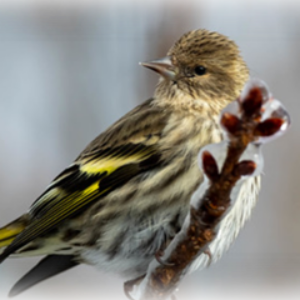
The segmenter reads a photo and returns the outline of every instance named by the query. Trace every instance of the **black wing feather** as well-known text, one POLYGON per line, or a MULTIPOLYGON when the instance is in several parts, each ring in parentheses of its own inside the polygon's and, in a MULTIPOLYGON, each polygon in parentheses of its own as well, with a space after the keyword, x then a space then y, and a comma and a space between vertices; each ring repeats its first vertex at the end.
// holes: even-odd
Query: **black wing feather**
POLYGON ((51 277, 67 270, 78 265, 78 261, 77 263, 72 255, 49 255, 43 259, 33 268, 26 274, 14 285, 9 294, 9 297, 14 297, 40 282, 45 280, 51 277))

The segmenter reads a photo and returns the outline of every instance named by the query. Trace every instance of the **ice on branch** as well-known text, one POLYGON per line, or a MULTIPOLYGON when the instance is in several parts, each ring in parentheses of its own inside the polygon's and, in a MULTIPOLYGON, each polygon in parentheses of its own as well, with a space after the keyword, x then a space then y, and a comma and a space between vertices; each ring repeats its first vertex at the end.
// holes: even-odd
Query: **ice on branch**
POLYGON ((220 123, 223 130, 224 139, 228 140, 228 134, 234 134, 240 127, 240 120, 243 114, 249 114, 255 117, 258 113, 260 123, 258 126, 256 134, 258 138, 254 142, 258 144, 268 142, 284 134, 291 124, 291 120, 287 111, 280 101, 276 99, 274 99, 267 86, 262 80, 256 79, 251 79, 245 86, 239 98, 235 101, 234 101, 225 108, 220 115, 220 123))
POLYGON ((291 123, 290 117, 287 111, 279 100, 274 99, 267 86, 264 82, 258 79, 253 79, 246 84, 239 98, 227 106, 220 114, 220 123, 223 133, 224 140, 222 142, 208 145, 201 149, 198 157, 200 169, 204 172, 204 181, 193 195, 191 203, 194 207, 198 207, 197 201, 202 198, 210 180, 216 179, 223 167, 227 154, 227 148, 231 140, 242 128, 242 123, 241 118, 246 116, 256 118, 257 124, 255 128, 253 141, 249 143, 239 159, 239 163, 237 167, 241 171, 241 177, 236 183, 230 195, 232 205, 234 203, 241 187, 241 182, 250 176, 257 176, 262 173, 264 163, 261 148, 261 144, 271 141, 285 133, 291 123))
POLYGON ((279 130, 273 134, 268 136, 267 133, 265 136, 261 135, 260 139, 257 141, 260 143, 265 143, 277 138, 285 133, 286 131, 290 126, 291 122, 290 117, 287 111, 284 106, 283 106, 279 100, 271 98, 263 107, 264 111, 262 115, 262 121, 266 123, 270 121, 267 120, 277 120, 279 128, 279 130))
MULTIPOLYGON (((198 157, 199 165, 200 168, 203 172, 204 176, 204 180, 198 188, 193 195, 191 199, 191 205, 196 208, 199 207, 199 204, 209 186, 211 180, 216 179, 222 169, 224 163, 226 158, 228 143, 227 139, 219 143, 213 144, 208 145, 201 150, 198 157), (208 159, 208 155, 211 155, 210 159, 215 161, 216 165, 212 162, 208 163, 206 161, 206 167, 204 167, 203 162, 208 159)), ((231 192, 230 197, 231 206, 236 202, 238 196, 244 180, 251 176, 257 176, 262 173, 263 168, 264 164, 263 156, 261 151, 261 147, 253 143, 250 143, 245 150, 239 159, 239 163, 236 168, 237 172, 241 175, 240 179, 236 182, 231 192)))
POLYGON ((168 299, 176 289, 182 278, 188 272, 191 265, 201 254, 209 249, 209 245, 217 235, 220 222, 227 214, 238 196, 241 183, 249 177, 259 175, 263 169, 263 158, 261 149, 264 143, 268 142, 284 134, 290 126, 290 116, 279 100, 274 99, 265 83, 257 79, 253 79, 247 83, 239 98, 226 107, 221 113, 219 121, 223 132, 223 141, 217 144, 208 145, 201 150, 198 157, 200 167, 204 175, 204 180, 192 197, 190 211, 185 220, 181 230, 174 238, 161 257, 156 257, 150 265, 144 279, 139 278, 130 282, 132 288, 135 284, 139 284, 136 295, 136 300, 163 299, 168 299))

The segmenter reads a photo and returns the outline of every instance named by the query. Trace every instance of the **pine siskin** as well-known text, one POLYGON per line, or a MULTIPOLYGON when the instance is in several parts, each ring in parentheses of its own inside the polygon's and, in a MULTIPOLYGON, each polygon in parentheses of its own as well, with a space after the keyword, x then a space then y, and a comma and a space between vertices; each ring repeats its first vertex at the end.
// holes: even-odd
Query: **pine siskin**
MULTIPOLYGON (((82 263, 94 265, 101 270, 118 273, 129 279, 144 275, 153 257, 165 248, 180 229, 189 208, 190 197, 201 182, 203 178, 197 164, 197 154, 204 145, 221 141, 222 136, 218 123, 218 115, 223 108, 238 96, 248 78, 248 68, 243 60, 235 43, 219 33, 202 30, 196 30, 183 35, 168 52, 167 56, 162 59, 141 64, 144 66, 158 72, 161 76, 153 97, 131 111, 92 141, 73 163, 53 180, 44 193, 37 199, 26 213, 0 230, 1 262, 9 256, 47 255, 40 263, 20 280, 11 291, 11 295, 15 295, 42 280, 82 263)), ((256 200, 259 187, 259 179, 248 179, 241 191, 239 198, 227 216, 222 220, 217 237, 210 245, 211 260, 216 261, 232 242, 245 222, 249 217, 256 200)), ((209 258, 202 254, 190 269, 207 266, 209 258)))

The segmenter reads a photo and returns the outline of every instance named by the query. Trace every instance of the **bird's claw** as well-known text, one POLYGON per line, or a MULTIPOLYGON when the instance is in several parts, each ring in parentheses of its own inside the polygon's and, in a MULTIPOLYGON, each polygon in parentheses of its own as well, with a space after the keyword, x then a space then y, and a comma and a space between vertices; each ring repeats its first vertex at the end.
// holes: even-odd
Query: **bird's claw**
POLYGON ((176 264, 172 263, 168 263, 162 260, 161 257, 164 253, 163 251, 159 251, 155 253, 155 257, 158 262, 162 265, 165 266, 170 266, 168 267, 173 266, 176 264))
POLYGON ((145 275, 143 275, 139 277, 132 280, 126 281, 124 284, 124 292, 126 296, 129 300, 135 300, 135 299, 131 297, 130 293, 133 291, 134 286, 138 284, 144 279, 145 275))
POLYGON ((207 255, 209 259, 208 265, 206 266, 210 266, 210 265, 212 262, 212 254, 209 248, 207 248, 203 253, 207 255))

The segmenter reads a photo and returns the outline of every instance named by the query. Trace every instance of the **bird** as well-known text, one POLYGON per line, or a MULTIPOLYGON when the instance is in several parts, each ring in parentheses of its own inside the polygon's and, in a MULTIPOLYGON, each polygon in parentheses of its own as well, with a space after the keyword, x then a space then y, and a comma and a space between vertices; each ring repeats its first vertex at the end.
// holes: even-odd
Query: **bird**
MULTIPOLYGON (((52 181, 24 214, 0 229, 0 264, 8 257, 43 256, 42 260, 16 283, 10 292, 10 296, 15 296, 44 280, 81 264, 91 265, 102 271, 120 275, 130 282, 145 275, 150 262, 165 249, 182 227, 183 222, 189 211, 191 196, 203 180, 203 175, 198 166, 197 157, 200 150, 208 144, 220 142, 223 138, 218 119, 221 111, 239 96, 249 77, 249 70, 236 43, 223 34, 205 29, 198 29, 187 32, 178 39, 163 58, 141 63, 141 65, 158 73, 159 79, 153 96, 126 114, 93 140, 79 155, 75 160, 52 181)), ((233 242, 246 221, 250 216, 257 199, 260 186, 260 177, 248 178, 243 185, 236 201, 220 224, 217 235, 210 245, 210 257, 204 253, 199 256, 190 267, 192 271, 206 267, 209 263, 217 261, 233 242)))

